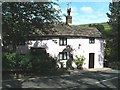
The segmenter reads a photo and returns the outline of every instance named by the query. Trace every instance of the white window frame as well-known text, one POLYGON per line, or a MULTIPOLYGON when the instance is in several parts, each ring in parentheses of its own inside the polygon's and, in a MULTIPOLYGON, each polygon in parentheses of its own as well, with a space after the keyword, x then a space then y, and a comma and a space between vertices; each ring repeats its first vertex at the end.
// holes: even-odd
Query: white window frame
POLYGON ((90 38, 89 39, 89 44, 94 44, 95 43, 95 39, 96 38, 92 37, 90 38))
POLYGON ((67 60, 67 52, 59 52, 59 59, 62 60, 67 60))
POLYGON ((60 46, 64 46, 67 45, 67 38, 60 38, 59 40, 59 44, 60 46))

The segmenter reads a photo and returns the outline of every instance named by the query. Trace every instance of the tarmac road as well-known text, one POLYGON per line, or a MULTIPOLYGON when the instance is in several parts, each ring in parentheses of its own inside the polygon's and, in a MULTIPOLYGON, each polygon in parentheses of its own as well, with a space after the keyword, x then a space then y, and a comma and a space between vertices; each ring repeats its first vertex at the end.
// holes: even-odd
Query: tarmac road
POLYGON ((78 71, 75 72, 75 71, 70 75, 57 76, 49 77, 42 77, 30 78, 14 80, 4 80, 2 84, 3 86, 3 88, 46 88, 50 89, 54 88, 58 89, 59 88, 63 88, 65 89, 72 90, 80 88, 88 89, 89 88, 100 88, 115 89, 120 90, 120 72, 119 72, 116 70, 97 71, 82 71, 78 70, 78 71))

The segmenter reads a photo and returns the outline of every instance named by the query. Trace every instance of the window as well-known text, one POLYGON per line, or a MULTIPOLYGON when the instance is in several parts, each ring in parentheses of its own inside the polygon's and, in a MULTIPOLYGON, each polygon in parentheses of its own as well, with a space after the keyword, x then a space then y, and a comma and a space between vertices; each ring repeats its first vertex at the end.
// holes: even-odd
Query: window
POLYGON ((67 60, 67 52, 60 52, 59 55, 59 59, 62 60, 67 60))
POLYGON ((90 44, 94 44, 95 42, 95 38, 89 38, 89 42, 90 44))
POLYGON ((62 47, 62 45, 67 45, 67 38, 60 38, 59 43, 62 47))

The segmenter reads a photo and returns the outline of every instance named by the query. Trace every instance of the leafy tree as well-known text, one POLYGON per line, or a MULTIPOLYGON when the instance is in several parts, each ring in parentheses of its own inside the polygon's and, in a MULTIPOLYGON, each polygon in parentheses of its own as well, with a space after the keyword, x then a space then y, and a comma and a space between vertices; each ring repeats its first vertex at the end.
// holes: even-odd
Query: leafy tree
POLYGON ((116 61, 120 60, 120 55, 119 54, 120 50, 119 52, 120 44, 120 40, 119 36, 120 32, 119 27, 120 29, 120 1, 118 2, 113 2, 109 4, 109 7, 110 13, 107 13, 108 18, 109 16, 109 20, 108 24, 113 28, 109 31, 108 35, 109 41, 107 43, 108 47, 110 47, 110 58, 108 58, 112 61, 115 60, 116 61))
POLYGON ((2 5, 2 25, 3 37, 4 45, 11 44, 13 45, 14 50, 16 49, 16 45, 20 43, 20 42, 24 42, 27 38, 27 37, 33 35, 37 35, 38 33, 36 32, 43 32, 47 34, 49 29, 50 28, 54 25, 53 24, 60 22, 61 19, 59 15, 59 10, 55 10, 57 9, 53 8, 53 5, 59 5, 53 2, 3 2, 2 5), (36 31, 37 30, 39 31, 36 31))
MULTIPOLYGON (((23 70, 21 71, 30 71, 30 70, 32 66, 30 65, 32 65, 30 61, 29 56, 22 56, 15 53, 14 52, 15 50, 16 52, 16 46, 21 43, 24 43, 26 39, 27 40, 29 36, 36 35, 41 32, 46 34, 49 32, 49 28, 54 27, 52 26, 56 23, 59 23, 61 19, 59 15, 59 10, 57 10, 52 6, 55 5, 59 5, 53 2, 3 2, 2 5, 2 26, 3 46, 3 52, 6 51, 2 57, 3 63, 3 68, 6 69, 10 68, 11 70, 16 69, 14 70, 21 69, 23 70), (13 48, 13 52, 8 52, 10 51, 8 50, 6 50, 7 45, 8 45, 11 44, 13 48)), ((17 74, 18 76, 18 73, 17 74)))

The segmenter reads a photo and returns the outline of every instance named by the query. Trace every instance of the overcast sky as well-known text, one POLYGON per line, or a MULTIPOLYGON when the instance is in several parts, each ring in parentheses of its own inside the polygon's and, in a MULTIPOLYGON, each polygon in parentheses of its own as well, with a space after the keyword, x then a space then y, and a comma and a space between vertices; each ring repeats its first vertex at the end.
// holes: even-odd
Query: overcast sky
MULTIPOLYGON (((101 1, 97 2, 84 2, 77 0, 79 1, 75 2, 71 1, 69 5, 69 7, 71 7, 72 24, 75 25, 83 24, 96 23, 106 22, 108 21, 108 17, 107 17, 106 13, 109 12, 109 4, 111 0, 106 1, 105 3, 105 0, 104 1, 104 2, 99 2, 101 1)), ((62 19, 64 20, 61 20, 65 22, 65 16, 62 14, 67 14, 67 7, 68 7, 67 5, 68 1, 66 2, 60 1, 59 3, 58 1, 59 7, 55 7, 58 8, 60 8, 62 12, 61 13, 62 19)))

